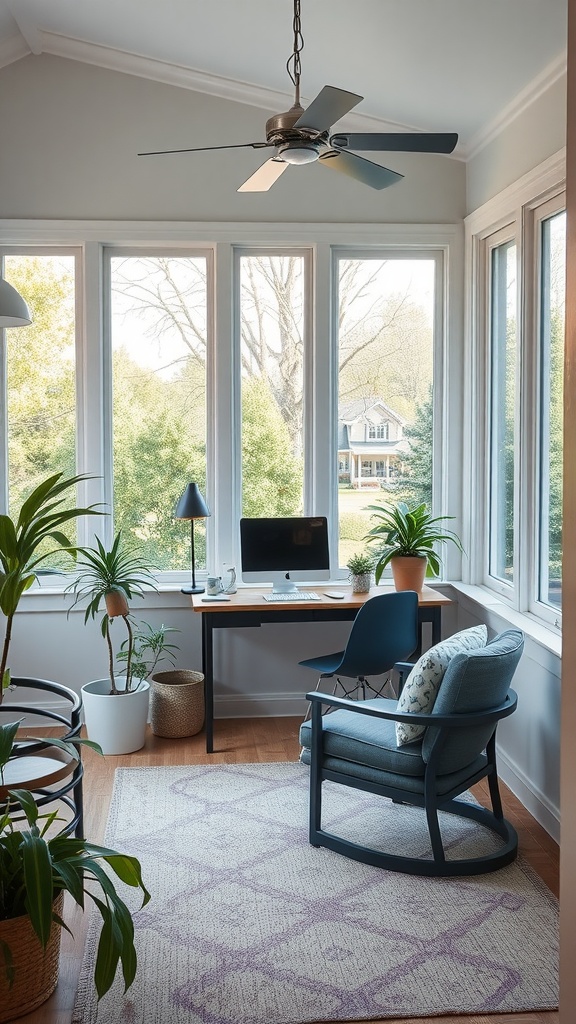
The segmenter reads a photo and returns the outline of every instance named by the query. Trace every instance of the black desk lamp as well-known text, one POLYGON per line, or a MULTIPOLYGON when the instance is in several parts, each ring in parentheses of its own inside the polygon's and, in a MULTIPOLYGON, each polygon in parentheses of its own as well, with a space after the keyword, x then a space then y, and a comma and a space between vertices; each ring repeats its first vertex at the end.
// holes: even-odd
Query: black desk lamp
POLYGON ((211 514, 200 492, 196 483, 189 483, 177 503, 174 515, 176 519, 191 520, 191 569, 192 577, 191 586, 182 588, 182 592, 188 594, 196 594, 204 592, 205 587, 196 585, 195 572, 194 529, 194 520, 210 517, 211 514))

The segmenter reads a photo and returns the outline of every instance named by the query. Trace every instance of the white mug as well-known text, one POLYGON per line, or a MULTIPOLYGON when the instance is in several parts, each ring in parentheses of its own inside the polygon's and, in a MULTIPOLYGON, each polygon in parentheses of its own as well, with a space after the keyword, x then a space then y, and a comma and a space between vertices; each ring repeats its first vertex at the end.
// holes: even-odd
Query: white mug
POLYGON ((206 584, 206 591, 208 595, 218 595, 223 590, 221 577, 208 577, 206 584))

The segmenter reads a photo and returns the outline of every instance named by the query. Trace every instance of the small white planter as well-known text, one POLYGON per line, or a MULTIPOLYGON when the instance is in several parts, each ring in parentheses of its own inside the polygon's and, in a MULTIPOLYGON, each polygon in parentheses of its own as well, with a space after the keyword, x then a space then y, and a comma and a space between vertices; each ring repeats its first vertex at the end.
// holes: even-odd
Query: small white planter
MULTIPOLYGON (((134 690, 116 695, 110 695, 110 678, 91 681, 81 688, 84 716, 88 738, 99 744, 104 754, 124 754, 133 752, 144 746, 148 716, 150 683, 144 681, 134 682, 134 690)), ((126 681, 125 677, 115 677, 117 689, 124 690, 126 681)))

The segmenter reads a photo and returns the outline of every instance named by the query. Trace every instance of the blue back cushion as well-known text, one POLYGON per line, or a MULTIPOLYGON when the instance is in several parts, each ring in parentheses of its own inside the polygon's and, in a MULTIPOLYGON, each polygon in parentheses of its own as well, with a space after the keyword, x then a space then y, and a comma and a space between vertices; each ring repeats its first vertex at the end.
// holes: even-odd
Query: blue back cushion
MULTIPOLYGON (((504 701, 523 650, 524 639, 521 630, 511 629, 498 635, 483 648, 469 653, 455 655, 448 666, 438 693, 431 716, 431 725, 428 729, 422 744, 422 755, 425 762, 429 759, 433 741, 437 733, 432 727, 434 714, 449 714, 485 710, 498 705, 504 701)), ((476 728, 453 731, 446 743, 441 756, 439 769, 441 773, 456 771, 473 761, 484 749, 496 725, 489 724, 476 728)))

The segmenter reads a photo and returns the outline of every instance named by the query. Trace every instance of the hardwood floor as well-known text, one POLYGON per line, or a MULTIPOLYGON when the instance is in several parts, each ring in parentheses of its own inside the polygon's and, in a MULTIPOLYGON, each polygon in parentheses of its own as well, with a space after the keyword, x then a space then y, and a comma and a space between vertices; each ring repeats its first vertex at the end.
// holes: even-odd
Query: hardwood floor
MULTIPOLYGON (((219 720, 215 724, 215 754, 205 754, 204 734, 180 740, 162 739, 149 734, 144 749, 130 755, 101 757, 88 750, 84 753, 85 769, 85 832, 90 839, 98 843, 103 837, 116 767, 219 763, 243 763, 296 761, 299 753, 297 738, 299 718, 260 719, 219 720)), ((63 933, 60 980, 56 992, 38 1011, 18 1020, 26 1024, 70 1024, 78 976, 81 964, 88 914, 83 916, 71 901, 64 915, 74 934, 74 939, 63 933)), ((519 833, 521 852, 552 891, 558 896, 559 854, 557 845, 503 785, 504 811, 519 833)), ((512 1014, 500 1014, 387 1020, 384 1024, 440 1024, 459 1024, 558 1024, 560 1014, 556 1011, 512 1014)), ((476 788, 476 796, 483 803, 487 792, 482 785, 476 788)))

